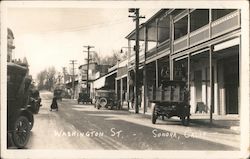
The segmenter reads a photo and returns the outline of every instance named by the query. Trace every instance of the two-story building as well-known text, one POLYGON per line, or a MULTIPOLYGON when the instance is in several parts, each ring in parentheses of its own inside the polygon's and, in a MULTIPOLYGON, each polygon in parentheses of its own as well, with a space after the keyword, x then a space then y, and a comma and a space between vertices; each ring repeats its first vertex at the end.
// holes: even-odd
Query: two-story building
MULTIPOLYGON (((239 92, 240 84, 239 80, 240 76, 239 72, 241 51, 241 9, 161 9, 144 23, 139 27, 139 39, 142 46, 139 56, 139 67, 141 72, 139 76, 142 80, 141 86, 144 98, 143 102, 146 107, 150 106, 148 101, 147 92, 148 87, 152 85, 159 86, 162 79, 162 71, 164 68, 169 75, 166 78, 173 80, 186 80, 190 91, 190 97, 191 113, 195 113, 199 104, 204 105, 204 111, 208 113, 212 110, 214 114, 224 115, 225 114, 239 114, 239 100, 240 96, 239 92)), ((129 53, 128 71, 132 72, 134 65, 134 51, 129 53)), ((128 47, 132 47, 132 44, 135 40, 135 29, 127 37, 129 45, 128 47)), ((127 89, 130 95, 133 89, 127 89)), ((129 88, 129 81, 126 86, 129 88)))
POLYGON ((79 84, 78 83, 77 95, 80 92, 86 91, 88 89, 88 90, 90 93, 90 97, 93 98, 94 94, 93 88, 94 90, 93 82, 100 77, 104 75, 108 72, 109 65, 99 65, 95 62, 91 62, 90 61, 89 66, 86 65, 88 64, 80 65, 79 68, 78 78, 79 84), (87 70, 88 72, 88 88, 87 86, 87 70), (86 68, 88 67, 88 69, 86 68))

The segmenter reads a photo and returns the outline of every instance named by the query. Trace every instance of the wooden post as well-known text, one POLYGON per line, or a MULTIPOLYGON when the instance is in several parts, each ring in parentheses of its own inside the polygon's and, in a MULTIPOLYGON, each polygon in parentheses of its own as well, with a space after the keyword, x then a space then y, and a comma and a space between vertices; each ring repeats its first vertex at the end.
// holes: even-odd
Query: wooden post
POLYGON ((147 57, 146 53, 148 49, 148 34, 147 36, 148 32, 147 27, 145 24, 144 33, 144 41, 145 45, 144 50, 144 67, 143 72, 144 76, 143 80, 144 92, 144 107, 143 111, 144 115, 146 111, 147 112, 148 103, 147 102, 148 95, 147 94, 148 90, 147 92, 147 75, 146 60, 147 60, 146 55, 147 57))
POLYGON ((170 74, 170 80, 173 80, 173 59, 171 57, 173 53, 174 49, 174 42, 173 44, 174 36, 174 29, 173 18, 171 14, 170 17, 170 27, 169 31, 170 29, 169 35, 170 33, 170 51, 169 60, 170 74))
POLYGON ((187 80, 188 84, 187 82, 188 85, 188 90, 190 93, 190 56, 191 56, 189 52, 188 57, 188 72, 187 77, 188 75, 187 80))
POLYGON ((123 104, 123 78, 121 78, 120 81, 120 105, 121 103, 120 107, 121 105, 120 110, 122 108, 123 104))
POLYGON ((212 118, 213 114, 213 96, 214 92, 213 87, 213 75, 212 64, 212 60, 213 46, 210 46, 209 53, 209 66, 210 70, 209 68, 210 74, 209 72, 210 76, 210 125, 211 127, 213 123, 212 120, 213 116, 212 118))
POLYGON ((156 70, 155 68, 156 74, 156 82, 155 85, 156 83, 156 88, 160 87, 159 86, 159 79, 158 66, 158 60, 156 60, 156 66, 155 64, 156 70))

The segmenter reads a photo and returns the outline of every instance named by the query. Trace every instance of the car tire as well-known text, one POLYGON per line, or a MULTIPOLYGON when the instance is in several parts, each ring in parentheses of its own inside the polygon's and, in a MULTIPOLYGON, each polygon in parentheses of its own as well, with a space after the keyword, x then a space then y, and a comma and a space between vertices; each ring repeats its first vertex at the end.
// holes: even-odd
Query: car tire
POLYGON ((13 127, 12 138, 14 145, 18 148, 24 148, 28 142, 30 137, 30 123, 27 117, 23 116, 19 116, 15 122, 14 121, 13 127))

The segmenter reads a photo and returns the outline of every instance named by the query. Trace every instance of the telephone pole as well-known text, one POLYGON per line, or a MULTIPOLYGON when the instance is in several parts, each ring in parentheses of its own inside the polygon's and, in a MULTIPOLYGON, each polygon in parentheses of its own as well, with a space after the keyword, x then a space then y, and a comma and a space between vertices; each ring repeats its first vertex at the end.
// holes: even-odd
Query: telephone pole
MULTIPOLYGON (((139 104, 138 106, 139 102, 138 100, 139 90, 139 81, 138 77, 139 71, 138 72, 139 62, 139 48, 140 50, 139 45, 139 19, 141 18, 145 18, 144 16, 140 16, 139 13, 139 8, 130 8, 129 11, 129 13, 134 13, 134 15, 133 16, 129 15, 130 18, 131 16, 136 23, 136 27, 135 34, 136 34, 135 41, 136 43, 134 48, 135 54, 135 113, 139 113, 139 104)), ((145 76, 144 78, 146 78, 145 76)))
POLYGON ((73 76, 72 74, 72 89, 73 91, 72 96, 73 94, 72 98, 74 99, 75 93, 75 88, 74 84, 75 80, 75 73, 74 72, 75 68, 76 60, 70 60, 71 63, 69 64, 72 64, 72 70, 73 68, 72 72, 73 76))
POLYGON ((89 93, 89 86, 88 88, 89 82, 89 65, 90 57, 89 59, 90 49, 93 48, 94 48, 94 46, 90 46, 88 45, 86 46, 82 46, 88 49, 86 50, 88 51, 84 51, 82 52, 87 52, 87 76, 86 85, 88 98, 90 96, 89 93))

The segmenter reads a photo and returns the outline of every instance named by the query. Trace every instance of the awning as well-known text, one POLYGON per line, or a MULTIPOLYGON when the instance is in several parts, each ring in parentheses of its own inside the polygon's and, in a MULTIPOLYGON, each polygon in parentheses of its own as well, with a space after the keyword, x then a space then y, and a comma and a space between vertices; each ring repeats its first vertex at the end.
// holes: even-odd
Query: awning
POLYGON ((214 52, 217 51, 227 48, 233 46, 241 44, 240 43, 240 38, 238 37, 239 38, 235 38, 231 40, 223 42, 224 43, 220 43, 216 45, 214 45, 214 52))
POLYGON ((93 82, 93 88, 96 89, 100 89, 100 88, 109 86, 112 81, 110 81, 110 77, 113 77, 113 81, 115 81, 115 78, 113 76, 115 75, 116 77, 117 71, 118 70, 113 70, 115 71, 112 71, 103 76, 99 78, 94 81, 93 82))
POLYGON ((105 86, 105 84, 106 76, 104 76, 98 79, 93 82, 95 90, 96 89, 98 89, 105 86))

